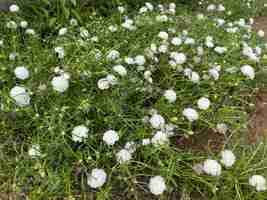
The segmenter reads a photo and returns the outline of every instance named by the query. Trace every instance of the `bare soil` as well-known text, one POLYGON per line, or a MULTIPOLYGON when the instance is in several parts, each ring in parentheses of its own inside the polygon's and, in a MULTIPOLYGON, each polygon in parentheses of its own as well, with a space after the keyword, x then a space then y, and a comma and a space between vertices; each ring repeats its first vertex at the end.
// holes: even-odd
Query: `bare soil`
POLYGON ((262 17, 258 17, 254 19, 254 23, 253 28, 255 31, 263 30, 265 33, 265 38, 267 41, 267 17, 265 16, 260 16, 262 17))
POLYGON ((251 114, 249 130, 249 140, 251 143, 255 143, 265 138, 266 138, 267 134, 267 90, 265 91, 260 91, 256 97, 256 101, 255 105, 256 107, 255 112, 251 114))

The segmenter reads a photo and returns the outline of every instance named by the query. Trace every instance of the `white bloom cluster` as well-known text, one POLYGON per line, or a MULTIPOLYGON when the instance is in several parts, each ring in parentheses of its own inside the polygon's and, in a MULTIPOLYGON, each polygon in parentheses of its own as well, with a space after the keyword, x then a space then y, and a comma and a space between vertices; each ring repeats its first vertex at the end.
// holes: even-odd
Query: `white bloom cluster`
POLYGON ((208 98, 202 97, 197 101, 199 102, 197 102, 199 109, 203 110, 207 110, 210 106, 210 100, 208 98))
POLYGON ((32 158, 37 158, 41 156, 41 154, 40 145, 38 144, 34 144, 29 148, 28 153, 28 155, 32 158))
POLYGON ((107 76, 98 80, 97 84, 99 89, 101 90, 105 90, 110 88, 110 86, 118 84, 117 83, 117 79, 114 75, 110 74, 107 75, 107 76))
POLYGON ((83 125, 81 125, 74 127, 74 129, 72 131, 72 140, 75 142, 81 142, 88 137, 88 131, 89 131, 87 127, 83 125))
POLYGON ((185 108, 183 111, 183 116, 184 116, 191 122, 196 121, 199 117, 198 113, 195 109, 189 108, 185 108))
POLYGON ((26 106, 30 104, 30 97, 25 88, 21 86, 16 86, 11 89, 10 94, 11 98, 13 98, 18 106, 22 106, 20 107, 26 106))
POLYGON ((254 68, 249 65, 244 65, 241 67, 241 71, 243 74, 244 75, 250 79, 252 79, 252 81, 255 77, 255 73, 254 68))
POLYGON ((119 136, 117 132, 113 130, 109 130, 105 132, 103 136, 103 140, 107 145, 111 146, 115 144, 119 139, 119 136))
POLYGON ((128 151, 130 150, 124 149, 120 150, 119 153, 118 151, 116 155, 117 161, 118 162, 121 164, 125 163, 130 160, 132 159, 132 154, 128 151))
POLYGON ((164 127, 165 123, 165 120, 161 115, 157 114, 153 114, 150 119, 149 121, 152 127, 156 129, 160 129, 164 127))
POLYGON ((170 57, 172 61, 174 61, 177 65, 181 65, 185 63, 187 59, 185 54, 184 53, 172 52, 171 51, 170 57))
POLYGON ((157 131, 154 135, 151 140, 151 143, 155 145, 161 145, 169 143, 169 139, 167 133, 168 132, 161 131, 157 131))
POLYGON ((177 96, 175 91, 171 89, 168 89, 170 90, 166 90, 164 93, 164 96, 167 100, 169 103, 174 103, 176 100, 177 96))
POLYGON ((69 82, 68 78, 67 78, 63 75, 59 75, 61 76, 56 76, 52 79, 51 83, 53 87, 54 90, 61 93, 65 92, 69 87, 69 82))
POLYGON ((222 168, 220 164, 215 160, 209 159, 208 159, 204 161, 203 167, 203 171, 207 174, 213 176, 219 176, 221 173, 222 168))
POLYGON ((19 9, 20 9, 18 5, 14 4, 12 4, 11 6, 10 4, 9 11, 14 13, 19 11, 19 9))
POLYGON ((249 184, 254 187, 255 187, 257 191, 265 191, 266 189, 266 180, 263 176, 259 175, 254 175, 249 178, 249 184))
POLYGON ((117 59, 120 58, 120 53, 116 50, 111 50, 107 55, 107 59, 112 61, 117 59))
POLYGON ((121 76, 126 76, 127 75, 127 71, 125 67, 121 65, 115 65, 114 67, 113 65, 113 70, 119 74, 121 76))
POLYGON ((18 79, 24 80, 29 78, 29 72, 27 68, 23 66, 19 66, 21 67, 16 67, 14 71, 15 75, 18 79))
POLYGON ((90 187, 94 188, 98 188, 104 185, 106 181, 107 177, 107 176, 106 172, 102 169, 94 168, 96 169, 93 169, 91 173, 87 178, 87 183, 90 187))
POLYGON ((65 35, 67 33, 68 29, 66 27, 62 27, 64 28, 59 29, 58 35, 61 36, 65 35))
POLYGON ((55 49, 54 49, 58 56, 58 58, 63 59, 65 55, 65 52, 63 47, 55 47, 55 49))
POLYGON ((221 157, 222 157, 220 162, 227 167, 231 167, 235 162, 236 161, 236 157, 235 156, 231 150, 225 150, 221 152, 221 157))
POLYGON ((151 193, 155 195, 159 195, 163 193, 166 189, 166 184, 164 178, 160 176, 157 176, 150 178, 149 185, 149 189, 151 193))

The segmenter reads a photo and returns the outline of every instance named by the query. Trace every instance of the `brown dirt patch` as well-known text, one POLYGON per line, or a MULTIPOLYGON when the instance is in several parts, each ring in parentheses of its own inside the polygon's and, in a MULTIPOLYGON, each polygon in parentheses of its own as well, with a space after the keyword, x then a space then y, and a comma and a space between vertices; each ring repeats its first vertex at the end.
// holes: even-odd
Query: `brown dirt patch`
POLYGON ((260 91, 256 96, 256 102, 255 104, 256 108, 254 113, 252 113, 250 122, 249 127, 249 140, 251 143, 255 143, 260 140, 267 136, 267 91, 260 91))
POLYGON ((216 132, 212 130, 207 130, 198 134, 187 137, 183 137, 183 136, 177 138, 176 141, 177 147, 180 149, 190 150, 195 151, 216 152, 220 151, 225 143, 226 139, 226 136, 222 134, 216 132))
POLYGON ((265 38, 267 41, 267 17, 263 16, 259 17, 258 17, 254 19, 253 29, 256 31, 261 30, 263 30, 265 33, 265 38))

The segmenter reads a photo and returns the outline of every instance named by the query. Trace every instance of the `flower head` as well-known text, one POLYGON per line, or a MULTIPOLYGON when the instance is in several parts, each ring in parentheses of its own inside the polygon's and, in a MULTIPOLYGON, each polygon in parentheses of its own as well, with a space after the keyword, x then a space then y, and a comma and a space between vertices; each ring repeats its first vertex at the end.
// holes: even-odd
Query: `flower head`
POLYGON ((228 150, 225 150, 221 152, 221 158, 222 156, 221 161, 221 163, 227 167, 230 167, 235 163, 236 159, 236 158, 232 151, 228 150))
POLYGON ((94 188, 98 188, 102 186, 103 186, 106 181, 107 177, 107 175, 103 169, 100 169, 96 168, 94 169, 93 169, 91 173, 87 178, 87 182, 90 187, 94 188))
POLYGON ((14 71, 15 75, 18 79, 24 80, 28 78, 29 78, 29 72, 27 68, 23 66, 19 66, 21 67, 16 67, 14 71))
POLYGON ((156 129, 158 129, 162 128, 165 124, 165 120, 161 115, 157 114, 153 114, 149 121, 152 127, 156 129))
POLYGON ((68 89, 69 85, 69 80, 65 77, 62 75, 58 76, 56 76, 52 79, 51 83, 52 85, 54 90, 59 92, 62 93, 66 91, 68 89))
POLYGON ((183 110, 183 115, 191 122, 192 122, 198 119, 199 116, 196 110, 191 108, 187 108, 183 110))
POLYGON ((263 176, 259 175, 254 175, 249 178, 249 183, 250 185, 255 187, 257 191, 265 191, 266 189, 266 180, 263 176))
POLYGON ((11 98, 13 98, 18 106, 22 106, 20 107, 26 106, 30 104, 30 97, 25 88, 20 86, 16 86, 11 89, 10 94, 11 98))
POLYGON ((164 178, 160 176, 157 176, 150 178, 149 185, 149 189, 151 193, 155 195, 159 195, 163 193, 166 189, 166 186, 164 178))
POLYGON ((108 145, 112 146, 113 145, 119 140, 119 136, 117 132, 113 130, 109 130, 105 132, 103 137, 103 141, 108 145))
POLYGON ((83 125, 81 125, 74 127, 74 129, 72 131, 72 140, 75 142, 82 142, 83 140, 84 139, 88 137, 88 131, 89 131, 87 127, 83 125))
POLYGON ((124 149, 123 149, 119 151, 116 155, 117 160, 120 164, 125 163, 130 160, 131 160, 132 156, 130 152, 128 150, 124 149))
POLYGON ((203 167, 203 171, 207 174, 213 176, 219 176, 221 173, 221 165, 215 160, 208 159, 204 161, 203 167))

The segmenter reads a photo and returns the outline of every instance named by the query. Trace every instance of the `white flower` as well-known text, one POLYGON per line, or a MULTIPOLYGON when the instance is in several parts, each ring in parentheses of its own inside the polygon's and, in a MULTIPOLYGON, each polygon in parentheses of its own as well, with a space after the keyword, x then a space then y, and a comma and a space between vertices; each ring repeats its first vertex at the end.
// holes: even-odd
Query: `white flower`
POLYGON ((108 81, 110 85, 116 85, 118 82, 117 78, 113 75, 112 74, 108 74, 106 77, 106 78, 108 81))
POLYGON ((11 98, 13 98, 18 106, 22 106, 20 107, 26 106, 30 104, 30 97, 28 93, 27 93, 25 88, 20 86, 16 86, 11 89, 10 94, 11 98))
POLYGON ((28 78, 29 78, 29 72, 27 68, 23 66, 19 66, 21 67, 16 67, 14 71, 15 75, 18 79, 24 80, 28 78))
POLYGON ((20 8, 19 7, 18 5, 14 4, 13 4, 9 7, 9 11, 12 12, 18 12, 20 8))
POLYGON ((131 31, 136 29, 136 27, 134 25, 134 21, 131 19, 126 19, 124 23, 121 24, 122 27, 131 31))
POLYGON ((13 52, 9 54, 9 60, 13 61, 17 58, 18 54, 19 53, 13 52))
POLYGON ((159 31, 158 37, 162 39, 163 40, 168 40, 168 36, 169 37, 167 32, 161 31, 160 33, 159 31))
POLYGON ((185 54, 184 53, 172 52, 171 51, 170 57, 177 63, 175 64, 179 64, 180 65, 185 63, 187 59, 185 54))
POLYGON ((26 29, 25 33, 28 35, 35 35, 35 30, 33 29, 26 29))
POLYGON ((135 142, 131 141, 129 142, 128 142, 125 144, 124 149, 128 150, 130 153, 134 153, 136 150, 136 146, 137 146, 135 142))
POLYGON ((207 11, 214 11, 216 9, 216 5, 212 4, 210 4, 209 6, 208 4, 207 11))
POLYGON ((135 60, 135 64, 140 65, 138 66, 143 66, 145 64, 146 60, 144 56, 142 55, 137 55, 134 60, 135 60))
POLYGON ((120 53, 116 50, 112 50, 108 53, 107 58, 109 60, 115 60, 119 58, 120 57, 120 53))
POLYGON ((149 185, 149 189, 151 193, 155 195, 159 195, 163 193, 166 189, 166 186, 164 178, 160 176, 157 176, 150 178, 149 185))
POLYGON ((69 80, 67 79, 62 75, 60 76, 56 76, 52 79, 51 83, 53 87, 53 89, 61 93, 65 92, 68 89, 69 85, 69 80))
POLYGON ((167 22, 168 20, 168 16, 164 15, 160 15, 156 16, 156 21, 161 22, 167 22))
POLYGON ((118 6, 118 10, 121 14, 125 12, 126 9, 124 9, 126 8, 122 6, 118 6))
POLYGON ((142 145, 145 146, 150 144, 151 142, 149 138, 146 138, 142 140, 142 145))
POLYGON ((168 50, 168 46, 164 44, 162 45, 160 45, 158 49, 159 52, 162 53, 166 53, 168 50))
POLYGON ((185 110, 184 108, 182 115, 183 113, 183 117, 184 116, 191 122, 192 122, 198 119, 199 116, 196 110, 191 108, 186 108, 185 110))
POLYGON ((236 158, 232 151, 228 150, 225 150, 221 152, 222 160, 221 158, 221 163, 227 167, 230 167, 235 163, 236 159, 236 158))
POLYGON ((12 29, 17 29, 17 25, 15 21, 9 21, 8 23, 7 21, 6 27, 12 29))
POLYGON ((80 30, 80 36, 85 39, 89 37, 89 33, 87 29, 83 27, 81 27, 80 30))
POLYGON ((154 7, 151 3, 147 2, 146 1, 145 6, 151 11, 155 10, 154 9, 154 7))
POLYGON ((207 174, 213 176, 219 176, 221 173, 221 165, 215 160, 208 159, 204 161, 203 167, 203 171, 207 174))
POLYGON ((103 140, 106 144, 111 146, 115 144, 119 139, 119 136, 117 132, 113 130, 109 130, 105 132, 103 136, 103 140))
POLYGON ((249 65, 244 65, 241 67, 241 71, 243 74, 244 75, 250 79, 252 79, 252 81, 255 77, 255 73, 254 68, 253 68, 249 65))
POLYGON ((168 91, 167 89, 164 93, 164 97, 169 101, 167 102, 172 103, 176 101, 177 95, 176 97, 176 92, 174 90, 170 89, 168 91))
POLYGON ((109 89, 110 85, 110 83, 108 79, 106 78, 102 78, 98 80, 97 84, 99 89, 104 90, 109 89))
POLYGON ((198 73, 193 71, 190 75, 189 78, 193 83, 198 83, 200 79, 200 77, 198 73))
POLYGON ((161 129, 165 124, 165 120, 161 115, 157 114, 153 114, 150 119, 149 121, 152 127, 156 129, 161 129))
POLYGON ((128 150, 124 149, 120 150, 116 155, 117 161, 121 164, 126 162, 130 160, 131 160, 132 156, 130 152, 128 150))
POLYGON ((259 191, 265 191, 266 189, 266 180, 263 176, 259 175, 253 175, 253 176, 249 178, 249 184, 254 187, 256 187, 256 190, 259 191))
POLYGON ((82 142, 83 139, 88 137, 88 131, 89 131, 87 127, 83 125, 81 125, 74 127, 74 129, 72 131, 72 140, 75 142, 82 142))
POLYGON ((114 67, 113 65, 113 70, 118 73, 118 74, 122 76, 126 76, 127 75, 127 71, 124 66, 120 65, 115 65, 114 67))
POLYGON ((182 39, 178 37, 174 37, 171 41, 172 44, 176 46, 178 46, 182 44, 182 39))
POLYGON ((220 75, 218 70, 215 68, 211 68, 213 69, 209 69, 209 74, 214 80, 218 80, 220 75))
POLYGON ((69 21, 71 26, 77 26, 78 25, 78 21, 74 18, 71 18, 70 21, 69 21))
POLYGON ((28 151, 28 155, 32 158, 36 158, 41 156, 40 145, 38 144, 33 144, 29 150, 28 151))
POLYGON ((225 7, 221 4, 219 4, 217 9, 220 13, 221 12, 225 11, 225 7))
POLYGON ((135 60, 131 57, 126 57, 124 60, 126 64, 132 65, 135 64, 135 60))
POLYGON ((221 47, 217 46, 216 48, 215 46, 215 50, 214 48, 215 52, 217 52, 219 54, 224 54, 227 50, 227 48, 225 47, 221 47))
POLYGON ((168 136, 165 132, 161 131, 157 131, 153 137, 152 136, 151 142, 152 144, 157 145, 161 145, 165 144, 169 142, 168 136))
POLYGON ((210 102, 208 98, 202 97, 197 101, 199 102, 197 102, 199 109, 203 110, 207 110, 209 108, 210 104, 210 102))
POLYGON ((200 13, 198 14, 197 15, 197 19, 199 20, 203 20, 205 18, 204 14, 200 13))
POLYGON ((20 25, 22 28, 27 28, 28 26, 28 22, 26 21, 22 21, 21 20, 20 25))
POLYGON ((103 169, 100 169, 96 168, 94 169, 93 169, 91 173, 87 178, 87 183, 90 187, 95 188, 101 187, 106 182, 107 176, 107 175, 103 169))
POLYGON ((113 33, 117 31, 118 29, 116 25, 111 25, 108 27, 109 31, 113 33))
POLYGON ((55 49, 54 49, 57 54, 58 54, 58 58, 62 59, 63 57, 64 59, 64 48, 62 47, 55 47, 55 49))
POLYGON ((65 35, 67 32, 67 28, 64 27, 60 29, 58 35, 59 33, 59 36, 65 35))
POLYGON ((195 39, 189 37, 185 39, 184 44, 191 45, 195 44, 195 39))
POLYGON ((259 30, 257 34, 258 34, 259 37, 264 37, 265 33, 263 30, 259 30))

